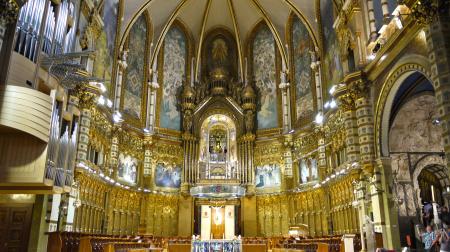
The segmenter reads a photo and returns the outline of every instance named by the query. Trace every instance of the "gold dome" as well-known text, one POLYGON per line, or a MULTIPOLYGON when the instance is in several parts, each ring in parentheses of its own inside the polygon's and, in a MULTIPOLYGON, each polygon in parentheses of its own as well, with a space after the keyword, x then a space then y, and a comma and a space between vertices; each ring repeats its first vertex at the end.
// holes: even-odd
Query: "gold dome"
POLYGON ((244 98, 255 98, 256 96, 255 92, 252 86, 248 84, 244 87, 244 88, 242 92, 243 99, 244 98))
POLYGON ((183 98, 191 98, 195 96, 194 89, 193 91, 192 87, 188 84, 184 86, 182 94, 183 98))
POLYGON ((219 68, 214 68, 210 73, 211 78, 214 80, 223 80, 227 78, 228 74, 227 70, 221 67, 217 67, 219 68))

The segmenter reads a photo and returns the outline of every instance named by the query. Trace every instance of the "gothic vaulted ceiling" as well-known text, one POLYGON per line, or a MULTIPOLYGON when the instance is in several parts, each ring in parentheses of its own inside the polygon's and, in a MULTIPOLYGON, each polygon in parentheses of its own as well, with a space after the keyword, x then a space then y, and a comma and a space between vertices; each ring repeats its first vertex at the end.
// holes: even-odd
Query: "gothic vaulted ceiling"
POLYGON ((148 10, 151 19, 153 35, 152 37, 154 46, 159 49, 162 43, 165 34, 175 20, 179 21, 185 25, 189 31, 196 44, 196 50, 199 46, 199 43, 210 30, 219 27, 225 28, 234 34, 242 47, 255 25, 261 21, 265 21, 271 30, 279 47, 282 57, 285 57, 286 50, 284 45, 287 44, 286 31, 286 25, 288 21, 290 13, 295 13, 302 19, 309 29, 314 40, 317 41, 318 35, 318 26, 315 11, 315 0, 126 0, 124 8, 121 32, 121 43, 123 43, 127 33, 138 16, 146 10, 148 10))

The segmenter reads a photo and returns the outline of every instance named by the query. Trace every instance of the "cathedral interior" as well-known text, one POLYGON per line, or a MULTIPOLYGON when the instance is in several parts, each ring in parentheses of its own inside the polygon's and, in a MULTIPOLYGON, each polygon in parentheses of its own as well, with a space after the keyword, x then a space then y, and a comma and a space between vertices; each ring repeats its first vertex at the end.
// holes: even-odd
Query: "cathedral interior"
POLYGON ((450 203, 450 1, 446 0, 0 0, 0 251, 130 251, 271 251, 275 252, 292 251, 375 251, 376 247, 395 251, 406 247, 414 251, 421 251, 423 244, 418 234, 427 225, 440 226, 439 208, 450 203))

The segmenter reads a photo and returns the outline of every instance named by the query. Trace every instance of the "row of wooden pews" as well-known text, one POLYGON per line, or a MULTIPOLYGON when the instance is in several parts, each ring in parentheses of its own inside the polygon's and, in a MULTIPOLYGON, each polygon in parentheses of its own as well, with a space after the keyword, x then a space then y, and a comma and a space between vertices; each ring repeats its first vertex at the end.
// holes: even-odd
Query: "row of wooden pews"
POLYGON ((47 252, 128 252, 151 251, 163 251, 163 246, 164 242, 162 238, 150 236, 124 236, 102 235, 81 233, 69 232, 53 232, 48 234, 49 236, 48 241, 47 252))
MULTIPOLYGON (((273 252, 301 251, 306 252, 343 252, 344 250, 343 242, 340 236, 328 236, 326 237, 322 237, 314 238, 310 237, 296 238, 275 237, 270 239, 271 247, 273 252)), ((360 236, 356 235, 354 239, 354 251, 361 251, 361 243, 360 236)))

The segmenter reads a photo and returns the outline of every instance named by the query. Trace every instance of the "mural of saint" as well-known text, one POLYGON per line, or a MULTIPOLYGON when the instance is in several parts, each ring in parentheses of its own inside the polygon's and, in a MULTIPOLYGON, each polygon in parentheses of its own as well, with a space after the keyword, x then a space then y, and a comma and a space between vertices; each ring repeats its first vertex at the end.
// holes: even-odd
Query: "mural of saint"
POLYGON ((159 187, 175 188, 179 188, 181 184, 181 168, 178 166, 173 166, 167 165, 167 166, 161 163, 160 163, 156 165, 155 176, 155 185, 159 187))
POLYGON ((320 4, 321 8, 321 12, 322 26, 324 38, 324 51, 326 52, 324 56, 324 70, 326 75, 327 81, 326 90, 328 90, 334 85, 340 83, 343 76, 343 70, 339 52, 339 47, 337 39, 336 33, 333 27, 334 21, 334 15, 333 4, 332 0, 321 0, 320 4))
POLYGON ((103 8, 103 15, 104 29, 101 29, 101 33, 99 37, 96 41, 96 55, 94 64, 93 69, 93 76, 105 80, 104 84, 106 88, 105 94, 104 95, 108 97, 111 91, 111 82, 112 70, 114 58, 114 54, 116 34, 118 24, 117 23, 117 19, 119 4, 119 0, 105 0, 103 8))
POLYGON ((276 72, 276 59, 275 42, 271 31, 265 26, 259 30, 254 39, 253 44, 253 75, 260 94, 260 108, 257 113, 258 129, 266 129, 278 127, 277 93, 276 72))
POLYGON ((129 35, 129 42, 128 47, 129 51, 127 61, 128 65, 125 74, 124 101, 123 108, 126 113, 136 118, 141 118, 141 105, 142 89, 144 81, 144 72, 145 56, 144 58, 147 38, 147 23, 145 17, 141 15, 134 24, 129 35))
POLYGON ((300 19, 296 15, 293 20, 292 29, 293 56, 294 64, 294 74, 296 105, 296 119, 311 119, 314 112, 313 87, 311 69, 310 67, 311 63, 311 56, 310 51, 314 51, 314 47, 308 31, 306 27, 300 19))
POLYGON ((122 152, 119 156, 118 173, 118 175, 119 179, 129 183, 136 183, 137 177, 137 169, 138 163, 137 159, 127 155, 126 157, 122 152))
POLYGON ((281 174, 279 166, 276 164, 265 164, 267 165, 257 166, 256 169, 256 175, 255 184, 256 188, 261 188, 259 189, 268 188, 275 188, 280 186, 281 184, 281 174))
POLYGON ((165 38, 164 45, 163 85, 162 89, 163 91, 160 108, 160 127, 176 130, 180 130, 181 123, 179 118, 181 118, 179 109, 177 107, 177 101, 176 97, 178 89, 180 88, 185 80, 186 68, 187 48, 186 35, 177 27, 172 27, 169 31, 165 38))

